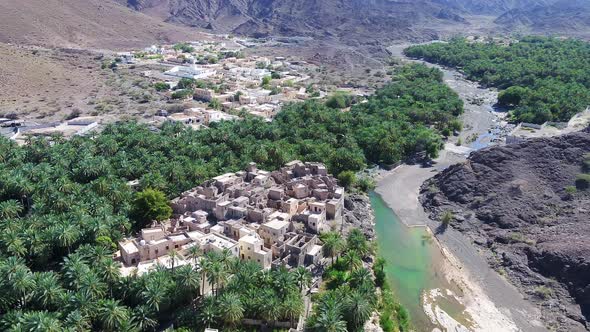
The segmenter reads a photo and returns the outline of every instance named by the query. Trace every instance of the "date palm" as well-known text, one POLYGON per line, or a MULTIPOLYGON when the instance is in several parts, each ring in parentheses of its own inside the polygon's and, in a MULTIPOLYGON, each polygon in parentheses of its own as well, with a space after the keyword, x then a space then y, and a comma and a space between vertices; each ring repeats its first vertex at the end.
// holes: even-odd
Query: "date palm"
POLYGON ((104 300, 100 300, 98 304, 97 317, 103 328, 107 331, 115 331, 126 321, 130 320, 129 310, 125 307, 120 305, 118 301, 111 299, 104 300))
POLYGON ((186 265, 177 269, 175 276, 176 284, 176 292, 180 298, 187 298, 192 299, 195 293, 198 295, 200 283, 200 277, 198 272, 194 270, 191 265, 186 265))
POLYGON ((282 313, 281 310, 280 303, 276 295, 265 299, 264 304, 262 310, 262 318, 272 326, 274 326, 275 321, 276 321, 280 318, 282 313))
POLYGON ((371 273, 368 269, 364 268, 359 268, 351 273, 350 278, 350 284, 352 288, 357 288, 363 285, 372 283, 372 277, 371 273))
POLYGON ((91 327, 91 323, 89 317, 83 314, 82 314, 80 310, 74 310, 67 315, 65 319, 64 324, 73 331, 79 332, 88 331, 91 327))
POLYGON ((329 332, 347 332, 347 326, 346 321, 343 320, 342 311, 342 305, 333 298, 329 298, 322 303, 317 316, 315 320, 314 328, 318 331, 329 332))
POLYGON ((132 311, 131 315, 131 319, 135 324, 139 330, 144 331, 153 331, 158 324, 157 320, 154 319, 154 314, 152 310, 148 307, 143 305, 137 307, 132 311))
POLYGON ((321 238, 324 244, 322 248, 323 254, 326 257, 330 257, 332 266, 334 263, 334 257, 340 254, 344 247, 344 242, 340 234, 336 232, 330 232, 322 234, 321 238))
POLYGON ((6 201, 0 202, 0 220, 4 219, 8 219, 17 218, 23 211, 23 207, 20 202, 19 202, 15 200, 8 200, 6 201))
POLYGON ((237 324, 243 318, 244 310, 239 297, 236 293, 226 292, 220 296, 219 303, 219 307, 222 320, 228 325, 233 326, 237 324))
POLYGON ((344 310, 346 313, 346 317, 351 327, 351 330, 356 331, 362 328, 367 320, 369 319, 374 309, 374 307, 368 299, 362 293, 357 291, 353 291, 347 298, 344 305, 344 310))
POLYGON ((35 274, 35 283, 36 285, 33 298, 37 302, 44 308, 51 309, 56 309, 59 305, 65 294, 65 290, 61 286, 58 276, 53 272, 41 272, 35 274))
POLYGON ((311 274, 305 267, 299 267, 293 271, 293 275, 294 279, 297 283, 299 285, 299 289, 300 293, 303 291, 304 287, 309 287, 311 283, 312 279, 311 274))
POLYGON ((343 257, 344 264, 349 268, 350 272, 351 272, 362 267, 362 262, 360 257, 358 253, 354 251, 348 251, 343 257))
POLYGON ((282 304, 282 308, 281 309, 283 317, 285 317, 289 319, 291 327, 294 325, 294 319, 302 314, 304 310, 304 303, 302 298, 300 294, 296 294, 292 293, 287 296, 284 300, 282 304))
POLYGON ((219 317, 219 311, 217 305, 212 297, 206 297, 203 301, 197 316, 197 318, 200 324, 210 329, 211 325, 218 321, 219 317))
POLYGON ((22 331, 30 331, 34 332, 38 331, 49 332, 59 332, 63 331, 63 327, 60 321, 56 316, 56 314, 45 311, 33 311, 23 314, 21 319, 21 323, 22 331))

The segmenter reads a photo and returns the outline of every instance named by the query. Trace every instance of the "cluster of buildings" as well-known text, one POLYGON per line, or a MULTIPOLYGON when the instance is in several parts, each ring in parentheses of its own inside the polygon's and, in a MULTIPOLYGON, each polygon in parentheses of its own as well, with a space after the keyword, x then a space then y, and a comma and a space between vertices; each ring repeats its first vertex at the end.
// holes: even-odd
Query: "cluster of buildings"
POLYGON ((20 145, 24 145, 30 137, 46 137, 59 136, 65 138, 69 138, 75 136, 82 136, 97 130, 100 124, 101 119, 99 117, 90 116, 86 117, 78 117, 70 120, 45 123, 36 123, 31 121, 17 120, 11 120, 0 117, 0 135, 15 141, 20 145))
POLYGON ((275 172, 259 170, 254 162, 243 171, 221 175, 183 194, 171 202, 174 214, 173 218, 142 230, 136 238, 126 239, 119 243, 120 256, 124 266, 123 273, 145 273, 158 264, 165 266, 191 264, 191 247, 197 246, 200 253, 229 251, 232 255, 242 260, 255 262, 264 269, 280 266, 292 267, 316 265, 322 258, 322 245, 318 237, 320 232, 331 229, 341 222, 344 196, 344 190, 328 172, 323 164, 294 161, 275 172), (170 255, 173 250, 176 254, 170 255))
POLYGON ((162 72, 155 70, 144 71, 144 75, 150 77, 156 82, 164 82, 174 89, 182 78, 198 80, 206 83, 207 87, 195 88, 193 94, 185 96, 189 98, 206 103, 216 99, 222 105, 221 112, 245 111, 253 115, 262 117, 270 121, 285 103, 297 100, 304 100, 310 98, 320 98, 327 95, 322 91, 312 92, 303 85, 310 78, 306 73, 311 65, 305 62, 278 57, 273 59, 257 56, 244 57, 242 51, 245 46, 228 38, 227 42, 191 42, 186 44, 191 52, 172 46, 152 46, 140 52, 128 52, 120 53, 119 57, 124 60, 123 63, 138 65, 143 64, 159 64, 167 68, 162 72))

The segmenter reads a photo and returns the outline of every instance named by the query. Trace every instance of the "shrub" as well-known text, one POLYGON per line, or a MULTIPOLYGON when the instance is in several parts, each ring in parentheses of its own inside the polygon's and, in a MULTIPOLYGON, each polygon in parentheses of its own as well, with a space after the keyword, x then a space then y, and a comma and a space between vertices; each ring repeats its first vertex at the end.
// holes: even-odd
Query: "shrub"
POLYGON ((154 89, 155 87, 156 91, 166 91, 170 89, 170 85, 166 83, 162 82, 158 82, 154 84, 154 89))
POLYGON ((549 288, 545 286, 539 286, 534 290, 534 294, 540 298, 542 299, 546 299, 550 298, 553 294, 553 291, 549 288))
POLYGON ((184 89, 186 90, 179 90, 174 92, 171 97, 173 98, 171 99, 184 99, 188 97, 193 95, 193 91, 188 89, 184 89))
POLYGON ((339 184, 348 189, 356 183, 356 176, 354 172, 350 171, 342 171, 338 176, 338 178, 339 184))
POLYGON ((453 219, 454 217, 452 212, 448 210, 444 212, 441 218, 441 221, 443 225, 448 226, 453 219))
POLYGON ((578 190, 588 190, 586 189, 590 188, 590 174, 579 174, 576 179, 575 184, 575 185, 578 190))

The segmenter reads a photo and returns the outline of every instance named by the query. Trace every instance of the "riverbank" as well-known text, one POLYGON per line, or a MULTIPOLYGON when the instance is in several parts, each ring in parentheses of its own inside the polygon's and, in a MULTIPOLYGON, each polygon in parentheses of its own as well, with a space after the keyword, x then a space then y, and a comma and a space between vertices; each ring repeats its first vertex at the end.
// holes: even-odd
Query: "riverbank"
MULTIPOLYGON (((462 117, 464 129, 460 136, 469 149, 457 149, 454 145, 459 139, 453 137, 431 166, 415 165, 402 165, 391 171, 380 173, 376 178, 377 186, 375 190, 406 226, 422 226, 428 228, 433 234, 434 242, 442 254, 436 272, 442 274, 449 284, 454 285, 461 290, 452 296, 463 305, 473 324, 458 324, 440 308, 428 308, 428 303, 423 304, 425 311, 440 324, 446 324, 445 329, 457 331, 546 331, 540 320, 540 311, 524 299, 517 289, 491 269, 468 238, 451 228, 438 233, 439 223, 431 220, 419 202, 419 191, 423 182, 453 164, 465 161, 470 150, 477 150, 496 143, 497 139, 506 133, 509 128, 503 120, 504 115, 493 108, 497 95, 495 91, 481 88, 475 83, 466 81, 459 72, 434 66, 444 71, 444 81, 457 92, 465 104, 465 112, 462 117)), ((424 289, 425 299, 447 294, 446 290, 424 289)), ((393 55, 403 57, 401 51, 404 45, 389 48, 393 55)))

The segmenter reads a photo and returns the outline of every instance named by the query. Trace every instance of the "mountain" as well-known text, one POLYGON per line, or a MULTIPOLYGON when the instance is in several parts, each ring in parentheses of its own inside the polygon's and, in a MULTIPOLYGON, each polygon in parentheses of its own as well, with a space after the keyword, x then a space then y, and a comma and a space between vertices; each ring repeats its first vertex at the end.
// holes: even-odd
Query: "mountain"
POLYGON ((489 15, 500 15, 508 11, 517 9, 526 8, 533 6, 546 6, 555 2, 557 0, 433 0, 437 3, 472 14, 481 15, 491 14, 489 15))
POLYGON ((156 16, 170 22, 211 29, 217 31, 238 33, 255 36, 278 35, 291 36, 334 37, 349 38, 359 40, 366 38, 393 39, 405 37, 418 37, 431 34, 435 32, 419 26, 426 23, 433 25, 438 23, 455 24, 464 24, 465 20, 457 13, 444 6, 427 0, 409 1, 385 0, 297 0, 284 1, 271 0, 127 0, 126 5, 147 14, 156 16))
POLYGON ((9 43, 79 48, 79 47, 102 48, 128 48, 132 46, 144 46, 150 43, 193 39, 198 34, 188 28, 166 23, 159 19, 137 12, 111 0, 1 0, 0 5, 0 42, 9 43))
POLYGON ((358 41, 385 40, 427 40, 462 33, 478 33, 523 31, 533 33, 549 33, 582 36, 590 30, 588 0, 419 0, 415 1, 403 0, 292 0, 288 1, 274 0, 117 0, 128 7, 173 23, 204 28, 219 32, 236 33, 254 36, 278 35, 285 36, 306 36, 358 41))
POLYGON ((569 35, 578 36, 584 38, 590 38, 590 1, 586 0, 562 0, 560 1, 554 1, 549 5, 539 5, 514 9, 506 12, 495 20, 496 24, 512 30, 519 29, 524 29, 548 34, 561 32, 569 35))

